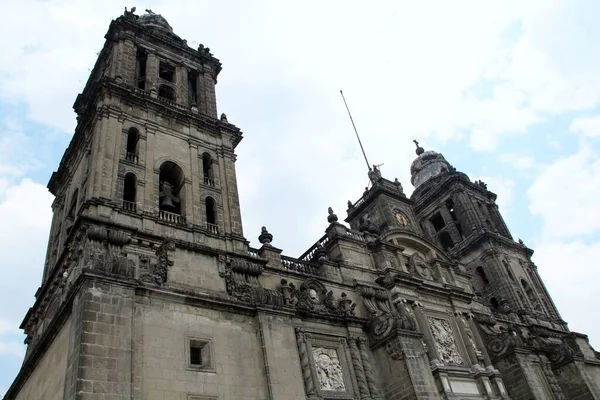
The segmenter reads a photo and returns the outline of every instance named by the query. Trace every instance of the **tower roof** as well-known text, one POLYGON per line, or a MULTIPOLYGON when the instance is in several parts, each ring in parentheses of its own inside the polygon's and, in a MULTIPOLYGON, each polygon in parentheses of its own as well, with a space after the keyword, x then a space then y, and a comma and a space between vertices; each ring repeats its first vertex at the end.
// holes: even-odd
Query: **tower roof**
POLYGON ((169 33, 173 33, 173 29, 167 21, 162 15, 154 13, 152 10, 147 9, 145 14, 141 15, 138 19, 138 23, 146 27, 151 28, 158 29, 169 32, 169 33))
POLYGON ((411 182, 415 188, 417 188, 430 179, 444 172, 448 171, 451 167, 442 154, 434 151, 425 151, 423 148, 419 146, 417 141, 414 142, 417 146, 416 152, 417 158, 412 163, 410 168, 411 176, 411 182))

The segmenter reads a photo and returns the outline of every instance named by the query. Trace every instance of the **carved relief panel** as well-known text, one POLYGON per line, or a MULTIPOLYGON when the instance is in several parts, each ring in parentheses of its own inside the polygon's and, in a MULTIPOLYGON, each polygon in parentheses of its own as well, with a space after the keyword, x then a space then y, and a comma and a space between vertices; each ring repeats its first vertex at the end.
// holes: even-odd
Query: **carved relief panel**
POLYGON ((313 347, 313 356, 319 390, 340 391, 342 392, 346 390, 343 375, 342 367, 340 363, 337 350, 332 348, 317 347, 313 347))
POLYGON ((452 329, 450 323, 447 319, 428 317, 429 326, 433 337, 435 346, 440 359, 445 364, 464 365, 465 362, 458 349, 457 342, 452 329))
POLYGON ((354 375, 350 361, 348 345, 345 338, 335 337, 306 332, 301 328, 297 328, 296 333, 300 358, 306 393, 308 398, 333 399, 354 399, 355 387, 354 375))

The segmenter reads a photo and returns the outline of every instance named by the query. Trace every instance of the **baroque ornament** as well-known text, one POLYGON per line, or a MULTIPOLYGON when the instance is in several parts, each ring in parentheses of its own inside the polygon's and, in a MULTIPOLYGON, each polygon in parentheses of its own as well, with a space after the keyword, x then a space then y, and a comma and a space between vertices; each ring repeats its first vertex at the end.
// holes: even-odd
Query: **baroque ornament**
POLYGON ((354 316, 356 304, 352 302, 352 300, 347 297, 346 293, 342 293, 336 305, 332 290, 328 291, 322 283, 315 279, 311 278, 303 282, 298 290, 293 283, 289 283, 284 279, 281 280, 281 284, 278 289, 282 296, 285 305, 294 307, 301 311, 305 311, 344 316, 354 316))
POLYGON ((429 317, 428 319, 434 340, 436 349, 442 362, 448 364, 463 365, 464 361, 458 350, 454 336, 449 321, 445 319, 442 319, 429 317))
POLYGON ((410 256, 409 264, 412 270, 424 279, 433 280, 433 276, 430 267, 420 254, 416 253, 410 256))
POLYGON ((360 288, 360 292, 363 298, 363 302, 367 311, 369 318, 369 330, 371 335, 374 340, 380 340, 389 336, 397 329, 413 331, 417 331, 417 326, 411 311, 407 310, 406 303, 396 304, 396 307, 392 306, 390 299, 390 295, 388 291, 365 286, 360 288))
POLYGON ((174 243, 170 239, 165 239, 161 244, 156 251, 157 261, 155 265, 153 265, 150 272, 143 274, 140 278, 143 282, 156 284, 163 286, 167 281, 169 268, 175 263, 170 257, 169 252, 173 252, 176 248, 174 243))

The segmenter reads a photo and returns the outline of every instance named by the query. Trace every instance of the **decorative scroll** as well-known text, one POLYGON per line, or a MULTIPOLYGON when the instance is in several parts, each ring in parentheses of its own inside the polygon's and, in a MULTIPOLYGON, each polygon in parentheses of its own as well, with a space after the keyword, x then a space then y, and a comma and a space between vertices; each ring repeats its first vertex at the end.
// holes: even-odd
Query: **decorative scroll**
POLYGON ((429 323, 435 343, 436 349, 442 362, 449 364, 463 365, 464 361, 458 350, 451 326, 448 320, 429 317, 428 319, 429 323))
POLYGON ((361 357, 359 350, 357 346, 357 339, 352 337, 348 339, 349 344, 351 356, 360 394, 362 398, 369 398, 369 392, 367 382, 363 368, 361 357))
POLYGON ((313 356, 320 390, 339 391, 345 391, 346 389, 343 378, 343 374, 342 370, 336 349, 316 347, 313 347, 313 356))
POLYGON ((296 335, 300 358, 300 360, 303 378, 307 396, 315 395, 315 389, 313 379, 310 368, 310 364, 309 355, 307 350, 306 339, 306 334, 304 330, 300 328, 296 328, 296 335))

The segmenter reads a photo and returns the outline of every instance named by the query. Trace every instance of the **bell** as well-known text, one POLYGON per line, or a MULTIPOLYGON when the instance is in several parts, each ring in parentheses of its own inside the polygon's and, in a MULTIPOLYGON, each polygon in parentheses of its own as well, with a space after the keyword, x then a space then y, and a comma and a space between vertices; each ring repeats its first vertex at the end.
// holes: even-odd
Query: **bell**
POLYGON ((175 207, 170 197, 165 195, 164 196, 160 196, 159 201, 159 208, 164 211, 173 212, 175 211, 175 207))

